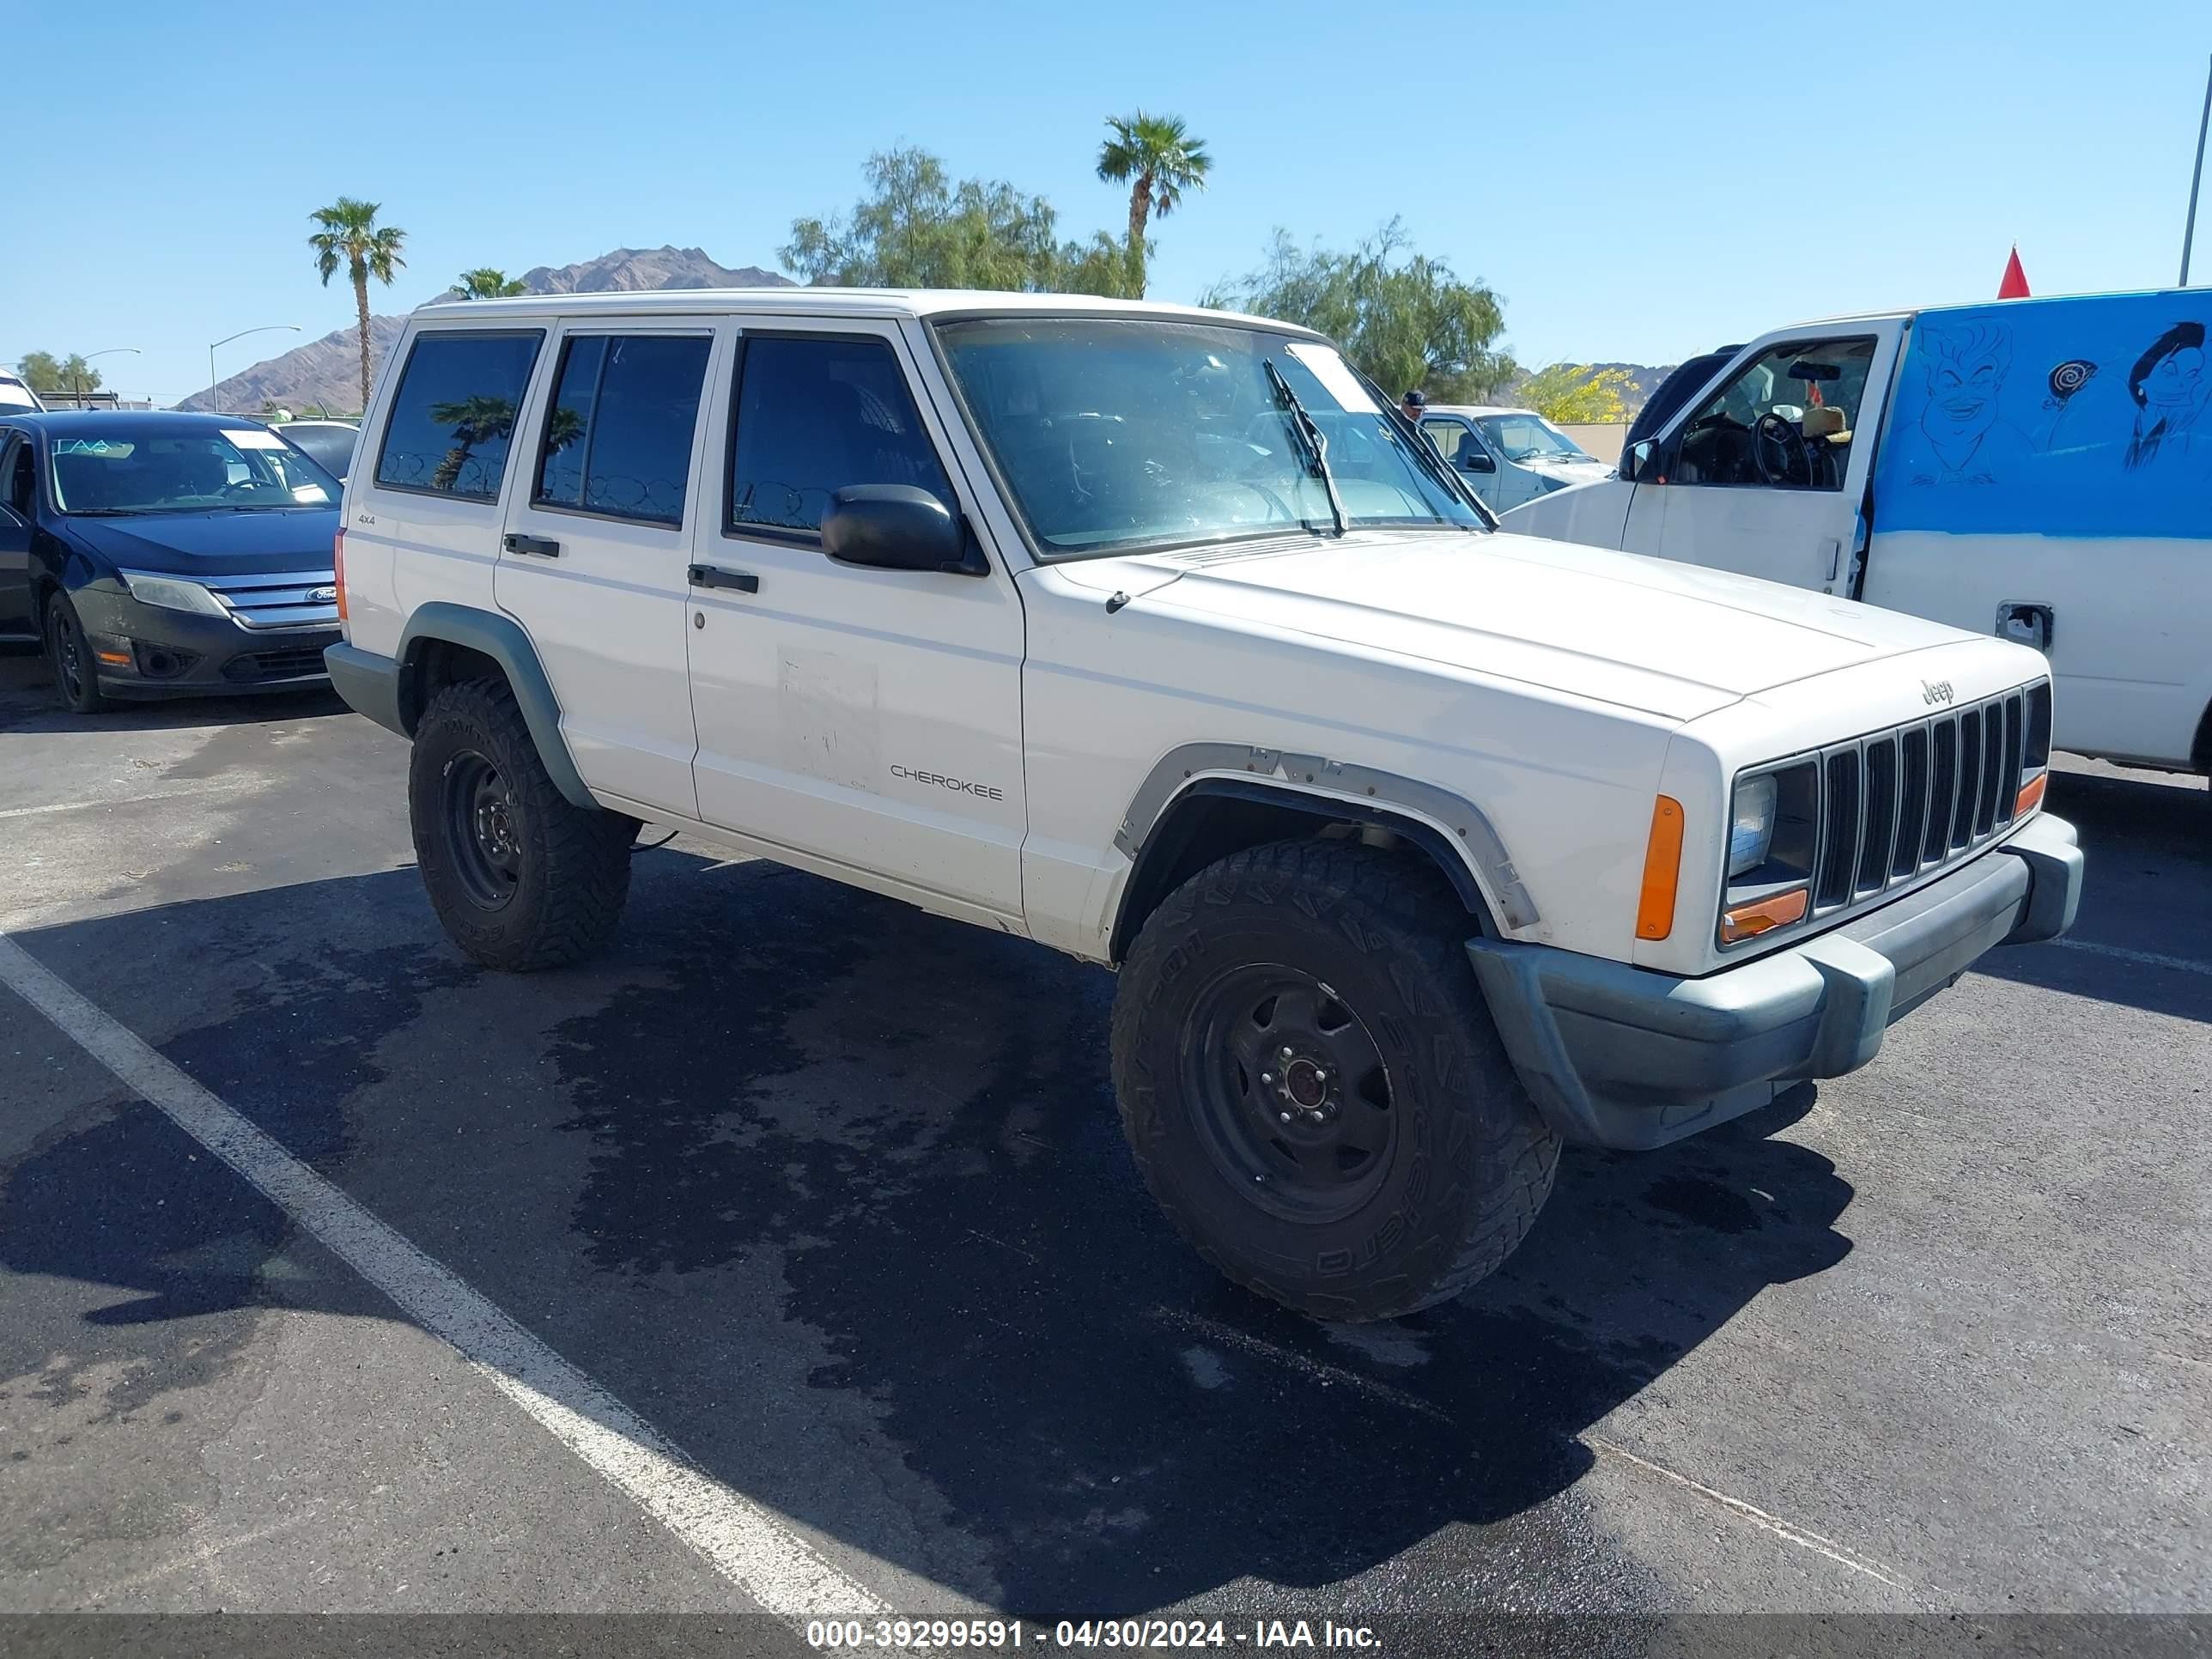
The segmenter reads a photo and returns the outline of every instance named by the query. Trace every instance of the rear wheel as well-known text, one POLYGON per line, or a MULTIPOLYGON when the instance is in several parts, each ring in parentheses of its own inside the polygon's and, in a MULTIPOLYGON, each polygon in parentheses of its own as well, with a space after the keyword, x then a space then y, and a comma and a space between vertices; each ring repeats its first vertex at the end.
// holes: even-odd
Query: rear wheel
POLYGON ((410 818, 419 866, 434 908, 450 938, 473 959, 504 971, 526 971, 573 963, 599 950, 611 935, 626 898, 635 820, 622 814, 573 805, 550 777, 511 691, 503 681, 483 679, 448 685, 435 696, 416 729, 410 776, 410 818))
POLYGON ((64 593, 55 592, 48 601, 44 612, 43 633, 46 659, 63 702, 72 713, 99 714, 112 708, 112 701, 99 688, 96 661, 72 602, 64 593))
POLYGON ((1461 945, 1470 925, 1452 890, 1425 864, 1344 842, 1291 842, 1240 852, 1195 875, 1149 918, 1122 970, 1114 1013, 1112 1059, 1124 1124, 1147 1184, 1176 1226, 1219 1272, 1259 1293, 1322 1318, 1370 1319, 1399 1316, 1458 1294, 1500 1265, 1528 1230, 1551 1188, 1559 1150, 1507 1061, 1461 945))

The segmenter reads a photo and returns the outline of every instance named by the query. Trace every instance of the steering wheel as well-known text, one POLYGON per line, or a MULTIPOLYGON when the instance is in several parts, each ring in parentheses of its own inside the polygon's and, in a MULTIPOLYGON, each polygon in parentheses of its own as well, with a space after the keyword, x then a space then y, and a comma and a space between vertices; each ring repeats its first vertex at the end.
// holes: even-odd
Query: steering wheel
POLYGON ((1771 410, 1760 416, 1753 430, 1752 454, 1761 479, 1769 485, 1793 485, 1808 489, 1814 486, 1813 464, 1801 431, 1781 415, 1771 410))

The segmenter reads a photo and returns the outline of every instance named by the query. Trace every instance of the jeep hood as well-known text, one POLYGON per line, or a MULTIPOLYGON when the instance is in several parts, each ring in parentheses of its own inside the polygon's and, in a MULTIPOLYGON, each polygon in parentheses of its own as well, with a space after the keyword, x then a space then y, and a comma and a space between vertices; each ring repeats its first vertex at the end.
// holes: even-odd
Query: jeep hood
POLYGON ((1059 573, 1084 587, 1127 593, 1141 607, 1206 617, 1229 626, 1258 625, 1528 684, 1680 720, 1694 719, 1763 690, 1863 662, 1969 638, 1947 626, 1786 586, 1644 556, 1511 534, 1358 532, 1346 538, 1225 549, 1221 546, 1060 564, 1059 573))

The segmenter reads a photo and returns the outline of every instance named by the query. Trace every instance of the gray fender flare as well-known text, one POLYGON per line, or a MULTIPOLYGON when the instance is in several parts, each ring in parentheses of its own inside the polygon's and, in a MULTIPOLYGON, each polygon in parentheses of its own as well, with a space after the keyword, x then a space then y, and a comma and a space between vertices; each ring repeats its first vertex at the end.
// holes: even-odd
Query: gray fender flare
POLYGON ((449 602, 429 602, 416 607, 406 623, 397 652, 403 690, 399 713, 410 736, 421 716, 416 659, 421 644, 434 640, 478 651, 500 664, 547 772, 565 799, 580 808, 597 810, 599 805, 585 785, 562 732, 560 705, 532 641, 519 623, 506 616, 449 602))
POLYGON ((1513 931, 1535 924, 1540 914, 1491 819, 1474 804, 1432 783, 1328 757, 1229 743, 1196 743, 1178 746, 1160 759, 1140 786, 1115 838, 1115 846, 1134 863, 1153 830, 1177 797, 1208 775, 1240 777, 1345 809, 1346 817, 1386 822, 1393 818, 1437 826, 1492 902, 1499 923, 1513 931))

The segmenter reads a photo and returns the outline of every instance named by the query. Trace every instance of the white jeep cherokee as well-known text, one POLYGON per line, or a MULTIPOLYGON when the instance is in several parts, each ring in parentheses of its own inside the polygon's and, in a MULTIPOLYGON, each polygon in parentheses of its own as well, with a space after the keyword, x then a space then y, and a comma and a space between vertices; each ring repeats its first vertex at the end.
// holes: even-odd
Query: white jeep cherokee
POLYGON ((1452 1295, 1498 1266, 1534 1222, 1564 1141, 1649 1148, 1765 1103, 1781 1081, 1839 1076, 1874 1058, 1887 1025, 1999 944, 2054 938, 2075 915, 2082 864, 2069 826, 2040 812, 2052 708, 2045 660, 2028 649, 1844 601, 1695 568, 1505 534, 1325 338, 1251 317, 1062 297, 795 289, 569 295, 443 306, 415 314, 374 401, 346 495, 339 576, 347 635, 326 661, 352 706, 413 740, 410 811, 422 874, 442 925, 471 957, 511 970, 565 963, 602 945, 617 923, 639 821, 652 820, 1120 969, 1110 1059, 1126 1129, 1151 1190, 1210 1262, 1261 1294, 1328 1317, 1389 1316, 1452 1295))

